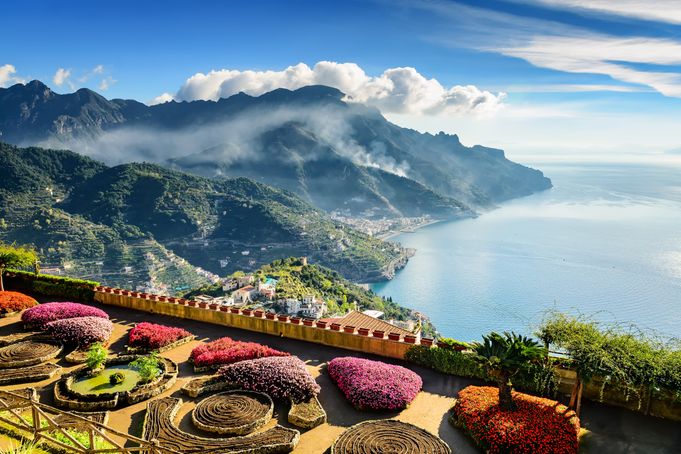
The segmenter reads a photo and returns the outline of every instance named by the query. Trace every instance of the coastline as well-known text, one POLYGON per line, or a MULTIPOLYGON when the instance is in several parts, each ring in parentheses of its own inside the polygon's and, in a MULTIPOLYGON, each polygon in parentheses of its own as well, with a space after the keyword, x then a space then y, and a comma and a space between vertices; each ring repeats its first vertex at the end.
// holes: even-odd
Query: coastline
POLYGON ((449 221, 454 219, 433 219, 435 220, 430 220, 419 224, 409 230, 390 230, 386 232, 376 236, 376 238, 383 240, 387 240, 401 234, 406 233, 412 233, 420 229, 437 223, 449 221))

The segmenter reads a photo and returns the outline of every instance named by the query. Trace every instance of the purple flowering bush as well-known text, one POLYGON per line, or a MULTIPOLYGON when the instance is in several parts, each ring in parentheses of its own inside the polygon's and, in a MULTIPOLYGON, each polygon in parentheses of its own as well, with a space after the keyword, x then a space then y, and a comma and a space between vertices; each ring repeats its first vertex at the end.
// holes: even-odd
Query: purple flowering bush
POLYGON ((308 371, 304 363, 295 356, 287 357, 268 357, 242 361, 221 367, 218 373, 228 382, 236 384, 247 390, 257 391, 265 393, 276 399, 285 399, 290 398, 295 402, 305 401, 317 395, 320 391, 320 387, 308 371))
POLYGON ((338 386, 350 403, 358 409, 367 410, 394 410, 406 408, 414 399, 422 387, 422 380, 420 376, 412 371, 403 367, 370 360, 351 357, 340 357, 329 361, 327 369, 330 377, 338 386))
POLYGON ((93 316, 85 316, 52 321, 47 324, 47 331, 56 339, 67 344, 74 344, 80 347, 84 347, 96 342, 106 343, 111 335, 113 329, 113 325, 111 321, 104 318, 93 316))
POLYGON ((49 323, 54 321, 79 317, 95 317, 105 319, 109 318, 108 314, 100 309, 91 306, 70 302, 52 302, 38 305, 23 312, 21 318, 23 323, 40 330, 46 330, 49 323))

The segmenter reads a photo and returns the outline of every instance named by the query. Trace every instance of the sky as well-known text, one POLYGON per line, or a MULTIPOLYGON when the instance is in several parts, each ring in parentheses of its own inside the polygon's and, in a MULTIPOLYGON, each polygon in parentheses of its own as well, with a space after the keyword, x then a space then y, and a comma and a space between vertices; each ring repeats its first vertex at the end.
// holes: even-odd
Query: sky
POLYGON ((3 38, 0 42, 0 87, 39 79, 61 94, 86 86, 109 98, 135 99, 149 103, 225 97, 243 91, 254 96, 279 87, 294 88, 315 83, 335 86, 348 94, 348 101, 373 105, 394 123, 423 131, 457 133, 464 144, 482 144, 505 149, 510 156, 528 160, 643 156, 642 160, 681 147, 678 131, 681 124, 681 2, 676 0, 544 0, 464 1, 434 0, 254 1, 41 1, 23 2, 3 1, 3 38))

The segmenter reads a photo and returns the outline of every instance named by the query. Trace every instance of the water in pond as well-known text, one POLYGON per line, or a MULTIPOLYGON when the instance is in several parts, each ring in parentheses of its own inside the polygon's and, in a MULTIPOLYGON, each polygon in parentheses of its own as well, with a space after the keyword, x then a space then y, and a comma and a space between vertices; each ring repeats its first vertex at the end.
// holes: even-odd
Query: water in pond
POLYGON ((139 382, 140 378, 139 373, 131 368, 127 365, 108 366, 100 373, 96 376, 78 379, 71 385, 71 389, 76 392, 83 394, 98 394, 128 391, 132 389, 139 382), (110 384, 109 379, 110 375, 117 372, 122 373, 125 377, 124 381, 115 385, 110 384))

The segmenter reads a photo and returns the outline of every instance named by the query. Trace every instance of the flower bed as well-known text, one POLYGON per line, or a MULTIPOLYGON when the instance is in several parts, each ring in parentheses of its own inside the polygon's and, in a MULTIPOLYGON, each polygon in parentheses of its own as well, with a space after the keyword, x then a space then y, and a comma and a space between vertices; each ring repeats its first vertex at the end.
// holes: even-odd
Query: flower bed
POLYGON ((222 367, 219 372, 225 381, 238 385, 247 390, 257 391, 265 393, 276 399, 290 399, 297 403, 311 398, 320 393, 320 387, 308 371, 304 363, 296 357, 290 356, 288 357, 272 357, 243 361, 222 367))
POLYGON ((330 361, 327 368, 329 375, 344 394, 349 402, 358 409, 369 410, 394 410, 406 408, 414 399, 422 387, 422 380, 420 376, 412 371, 403 367, 380 362, 352 357, 340 357, 330 361))
POLYGON ((81 317, 95 317, 105 319, 109 319, 108 314, 101 310, 91 306, 70 302, 54 302, 42 304, 27 310, 23 313, 21 319, 24 324, 40 330, 46 330, 48 323, 59 320, 81 317))
POLYGON ((203 368, 216 368, 220 366, 230 364, 241 361, 267 357, 277 357, 289 356, 288 353, 276 350, 264 345, 252 342, 236 341, 228 337, 224 337, 214 341, 200 345, 193 349, 191 353, 190 358, 196 368, 200 370, 203 368))
POLYGON ((8 291, 0 291, 0 316, 4 316, 24 310, 37 305, 37 301, 31 297, 18 292, 8 291))
POLYGON ((129 333, 129 346, 135 349, 144 350, 158 350, 185 339, 189 340, 194 337, 191 333, 181 328, 144 322, 136 325, 129 333))
POLYGON ((95 342, 99 342, 106 343, 111 335, 114 326, 110 320, 93 316, 86 316, 52 321, 47 324, 47 328, 50 334, 56 339, 67 344, 74 344, 81 347, 89 345, 95 342))
POLYGON ((459 392, 457 404, 454 409, 453 421, 467 432, 482 449, 490 453, 547 453, 578 453, 579 418, 564 405, 552 400, 514 392, 513 397, 518 409, 511 411, 502 411, 498 405, 498 388, 470 386, 459 392))

